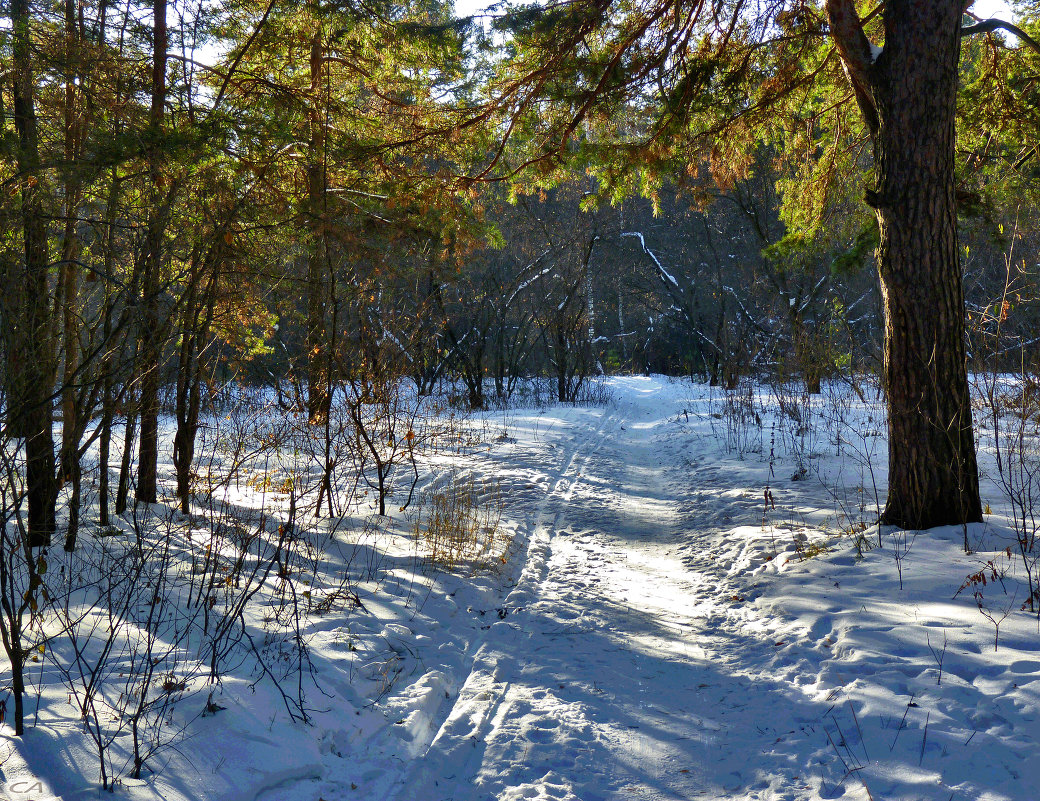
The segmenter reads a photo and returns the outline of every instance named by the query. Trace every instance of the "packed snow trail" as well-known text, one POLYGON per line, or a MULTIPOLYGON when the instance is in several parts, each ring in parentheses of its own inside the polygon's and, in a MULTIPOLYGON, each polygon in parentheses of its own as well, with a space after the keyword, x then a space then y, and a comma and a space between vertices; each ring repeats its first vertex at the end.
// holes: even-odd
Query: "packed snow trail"
MULTIPOLYGON (((681 442, 675 442, 675 417, 657 418, 658 404, 639 405, 639 395, 660 391, 657 382, 635 379, 615 408, 600 409, 591 433, 577 432, 582 443, 540 507, 526 569, 473 660, 473 669, 426 754, 409 768, 389 796, 394 801, 470 801, 736 798, 805 799, 819 795, 800 775, 799 746, 789 752, 784 743, 821 718, 826 709, 803 698, 766 672, 774 639, 767 626, 746 614, 741 589, 731 583, 711 555, 696 533, 716 516, 728 517, 717 497, 701 499, 681 442)), ((730 513, 747 515, 754 501, 741 496, 730 513)))

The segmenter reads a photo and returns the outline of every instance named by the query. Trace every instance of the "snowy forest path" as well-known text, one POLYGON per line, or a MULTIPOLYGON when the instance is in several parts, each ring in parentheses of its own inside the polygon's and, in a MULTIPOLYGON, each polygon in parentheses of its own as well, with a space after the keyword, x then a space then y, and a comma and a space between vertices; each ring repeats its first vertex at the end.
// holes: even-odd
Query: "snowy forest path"
POLYGON ((613 407, 565 435, 569 457, 534 513, 525 570, 474 656, 472 669, 426 753, 414 762, 389 796, 396 801, 474 801, 738 798, 795 801, 817 796, 799 775, 798 741, 823 712, 809 701, 803 706, 774 675, 774 624, 760 618, 746 596, 753 591, 709 547, 720 529, 761 516, 761 501, 730 485, 725 472, 691 457, 689 437, 678 436, 678 412, 650 402, 664 379, 634 379, 613 407), (776 713, 762 720, 762 708, 776 713))

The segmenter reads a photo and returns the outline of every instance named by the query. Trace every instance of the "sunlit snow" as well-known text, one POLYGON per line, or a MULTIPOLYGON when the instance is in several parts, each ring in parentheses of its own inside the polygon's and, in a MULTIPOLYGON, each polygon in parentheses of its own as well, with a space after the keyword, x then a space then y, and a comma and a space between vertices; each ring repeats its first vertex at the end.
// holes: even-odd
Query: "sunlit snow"
MULTIPOLYGON (((998 517, 967 529, 975 553, 964 555, 959 527, 909 534, 869 527, 876 502, 871 484, 885 479, 884 447, 869 409, 842 383, 803 403, 813 428, 797 429, 775 410, 769 387, 752 389, 759 419, 736 423, 722 391, 661 377, 608 378, 609 404, 509 410, 471 417, 472 445, 463 455, 434 455, 422 463, 422 487, 436 487, 452 469, 499 481, 504 505, 502 526, 513 540, 499 568, 437 571, 418 561, 407 512, 361 539, 349 526, 336 536, 344 549, 362 548, 373 568, 357 587, 363 606, 310 617, 305 630, 315 667, 311 725, 291 722, 270 684, 247 673, 227 675, 215 693, 224 711, 201 719, 196 708, 174 708, 190 732, 141 782, 122 782, 115 797, 175 801, 441 801, 690 799, 950 801, 1031 801, 1039 796, 1040 639, 1035 616, 1015 608, 1001 626, 999 646, 979 604, 997 608, 1023 589, 1013 561, 1008 562, 1004 588, 990 586, 981 602, 957 588, 988 559, 999 559, 1011 536, 998 517)), ((99 797, 90 749, 79 724, 57 714, 66 697, 60 686, 46 686, 38 722, 21 743, 5 728, 3 772, 8 791, 28 776, 65 801, 99 797)), ((985 500, 998 507, 996 488, 984 483, 985 500)), ((237 503, 257 502, 243 485, 237 503)))

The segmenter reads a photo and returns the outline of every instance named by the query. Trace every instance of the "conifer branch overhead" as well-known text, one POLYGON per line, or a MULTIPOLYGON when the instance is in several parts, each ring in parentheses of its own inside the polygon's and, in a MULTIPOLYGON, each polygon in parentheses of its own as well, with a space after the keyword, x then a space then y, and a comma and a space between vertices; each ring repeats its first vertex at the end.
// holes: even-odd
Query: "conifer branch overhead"
POLYGON ((874 60, 870 43, 865 34, 853 0, 826 0, 826 11, 832 36, 853 89, 859 106, 872 133, 876 133, 878 126, 878 113, 873 99, 872 80, 871 72, 874 60))
POLYGON ((1024 44, 1035 52, 1040 53, 1040 44, 1028 34, 1016 25, 994 18, 992 19, 984 20, 972 25, 962 27, 960 32, 961 38, 976 34, 991 33, 997 30, 1004 30, 1014 35, 1024 44))

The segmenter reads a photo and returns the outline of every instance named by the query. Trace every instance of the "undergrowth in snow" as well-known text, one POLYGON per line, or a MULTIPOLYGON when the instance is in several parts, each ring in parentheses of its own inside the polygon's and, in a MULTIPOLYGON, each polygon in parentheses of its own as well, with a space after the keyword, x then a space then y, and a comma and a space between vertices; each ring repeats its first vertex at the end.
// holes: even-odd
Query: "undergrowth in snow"
POLYGON ((1031 486, 1026 434, 1010 452, 993 433, 1014 417, 1013 387, 978 394, 986 523, 914 533, 876 527, 888 469, 883 401, 873 386, 834 382, 813 396, 794 385, 744 383, 730 392, 661 377, 609 378, 599 404, 499 410, 464 417, 412 403, 389 442, 396 455, 386 477, 387 516, 374 513, 380 483, 340 440, 315 438, 310 427, 255 396, 230 405, 211 421, 201 442, 192 512, 181 515, 172 499, 125 516, 111 529, 84 531, 76 553, 47 552, 48 603, 38 617, 24 738, 2 729, 0 786, 12 800, 102 798, 101 760, 116 797, 141 800, 364 801, 672 799, 1026 801, 1040 797, 1040 631, 1028 603, 1035 588, 1023 495, 1031 486))

